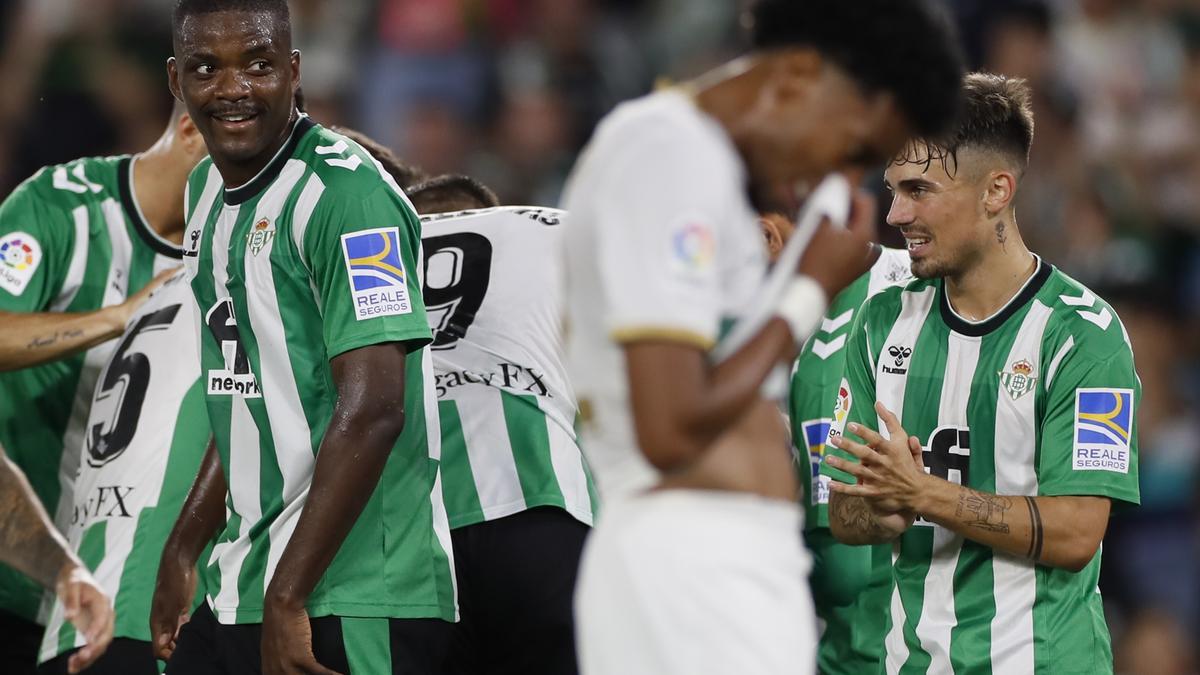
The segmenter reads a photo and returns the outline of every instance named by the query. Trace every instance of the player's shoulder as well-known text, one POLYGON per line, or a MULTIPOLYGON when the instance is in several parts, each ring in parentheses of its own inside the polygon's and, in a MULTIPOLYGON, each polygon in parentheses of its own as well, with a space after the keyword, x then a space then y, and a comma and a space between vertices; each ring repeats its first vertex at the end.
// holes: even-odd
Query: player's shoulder
POLYGON ((1076 353, 1088 355, 1097 360, 1106 360, 1119 353, 1132 353, 1127 332, 1116 311, 1110 304, 1086 286, 1060 270, 1052 268, 1051 274, 1037 296, 1051 311, 1046 334, 1048 339, 1059 346, 1069 339, 1076 353))
POLYGON ((45 166, 21 183, 10 195, 10 199, 30 200, 47 205, 59 205, 70 208, 81 204, 99 201, 119 196, 119 168, 131 158, 127 155, 115 156, 78 158, 61 164, 45 166))
POLYGON ((898 281, 884 285, 876 292, 870 295, 862 305, 861 314, 865 321, 894 321, 900 313, 904 305, 906 295, 921 294, 928 292, 935 288, 936 280, 928 279, 911 278, 907 281, 898 281))
POLYGON ((333 130, 311 122, 311 126, 300 141, 292 158, 304 162, 321 182, 324 189, 322 199, 363 199, 382 189, 393 190, 400 188, 387 185, 395 182, 380 167, 366 149, 350 138, 333 130))
POLYGON ((665 89, 621 104, 598 124, 594 144, 603 146, 611 153, 635 153, 652 156, 664 161, 675 160, 686 161, 694 166, 705 167, 708 162, 728 154, 730 142, 724 138, 716 122, 702 113, 685 93, 676 89, 665 89), (669 152, 676 148, 681 152, 669 152))

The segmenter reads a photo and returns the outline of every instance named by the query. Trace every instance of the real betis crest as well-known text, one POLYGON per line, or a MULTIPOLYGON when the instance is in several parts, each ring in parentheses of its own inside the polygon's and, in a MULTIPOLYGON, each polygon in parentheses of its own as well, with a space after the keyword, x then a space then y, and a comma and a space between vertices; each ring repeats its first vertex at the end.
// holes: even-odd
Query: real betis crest
POLYGON ((1033 366, 1026 360, 1022 359, 1012 364, 1009 370, 1000 372, 1000 381, 1002 386, 1009 394, 1014 401, 1020 398, 1034 389, 1037 379, 1033 374, 1033 366))
POLYGON ((248 248, 255 257, 262 251, 272 239, 275 233, 275 228, 272 222, 265 218, 258 221, 251 229, 247 236, 248 248))

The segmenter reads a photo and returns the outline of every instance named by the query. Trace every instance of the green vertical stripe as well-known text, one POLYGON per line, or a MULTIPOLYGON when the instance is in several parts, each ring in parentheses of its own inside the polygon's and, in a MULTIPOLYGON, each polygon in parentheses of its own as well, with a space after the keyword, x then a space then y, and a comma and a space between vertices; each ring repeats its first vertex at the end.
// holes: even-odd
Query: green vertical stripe
POLYGON ((538 405, 536 395, 517 395, 501 390, 501 398, 507 430, 522 492, 527 502, 552 494, 559 505, 566 505, 553 470, 551 459, 547 417, 538 405))
POLYGON ((349 675, 370 675, 378 673, 388 673, 393 671, 391 653, 389 620, 385 618, 363 618, 341 617, 341 623, 343 643, 350 669, 349 675))
POLYGON ((441 427, 441 463, 443 494, 451 528, 460 526, 460 519, 473 519, 483 511, 476 487, 464 436, 461 418, 455 401, 450 400, 438 402, 441 427))
MULTIPOLYGON (((994 593, 993 552, 991 548, 964 540, 954 578, 954 599, 957 624, 951 631, 950 661, 957 672, 965 672, 970 666, 976 666, 991 653, 991 624, 997 612, 994 593)), ((972 380, 966 415, 970 421, 970 488, 989 493, 996 493, 996 449, 994 445, 998 387, 998 376, 1011 350, 1026 312, 1022 311, 1010 319, 1003 327, 981 339, 978 362, 972 380)))
MULTIPOLYGON (((77 553, 84 565, 89 570, 94 571, 104 558, 106 543, 107 520, 100 520, 86 530, 82 539, 77 553)), ((59 654, 74 648, 76 636, 76 629, 71 622, 64 620, 59 633, 59 654)))
MULTIPOLYGON (((909 434, 917 436, 925 446, 939 423, 939 410, 941 403, 941 383, 947 363, 949 333, 939 320, 932 318, 923 323, 914 345, 905 390, 903 417, 903 426, 909 434)), ((934 526, 917 524, 903 536, 900 555, 895 564, 897 582, 906 620, 903 633, 911 654, 901 673, 925 673, 930 663, 930 655, 922 649, 915 628, 924 610, 924 584, 930 568, 934 537, 934 526)), ((936 317, 936 304, 930 311, 930 317, 936 317)))

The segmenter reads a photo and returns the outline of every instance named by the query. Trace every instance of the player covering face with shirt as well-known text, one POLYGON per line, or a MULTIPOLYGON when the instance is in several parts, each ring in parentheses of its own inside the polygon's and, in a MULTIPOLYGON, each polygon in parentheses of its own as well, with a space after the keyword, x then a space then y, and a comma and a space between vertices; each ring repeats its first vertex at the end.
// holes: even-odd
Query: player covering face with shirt
POLYGON ((696 81, 624 104, 604 119, 573 172, 563 198, 567 213, 567 363, 580 401, 582 444, 605 502, 582 562, 576 609, 581 669, 585 673, 804 672, 812 667, 815 633, 805 580, 808 562, 799 539, 801 517, 786 430, 774 401, 759 393, 769 373, 791 362, 832 296, 869 267, 870 204, 857 202, 850 229, 819 228, 782 298, 766 298, 762 291, 767 259, 756 211, 796 212, 797 194, 833 170, 856 174, 900 149, 908 129, 943 129, 956 107, 961 70, 948 30, 919 2, 789 2, 759 2, 754 13, 754 52, 696 81), (713 350, 755 303, 772 302, 771 318, 740 347, 719 360, 713 350), (899 45, 908 62, 877 59, 880 44, 899 45))

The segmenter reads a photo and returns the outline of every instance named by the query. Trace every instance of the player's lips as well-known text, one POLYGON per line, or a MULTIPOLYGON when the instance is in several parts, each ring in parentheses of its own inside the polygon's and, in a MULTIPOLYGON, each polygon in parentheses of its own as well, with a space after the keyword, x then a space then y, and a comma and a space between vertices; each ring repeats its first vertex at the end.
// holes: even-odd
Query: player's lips
POLYGON ((931 242, 931 238, 927 235, 915 233, 903 233, 906 243, 907 250, 912 258, 920 257, 928 252, 931 242))
POLYGON ((246 129, 256 121, 258 117, 257 111, 243 111, 230 111, 215 113, 211 113, 210 116, 218 126, 229 132, 237 132, 246 129))

